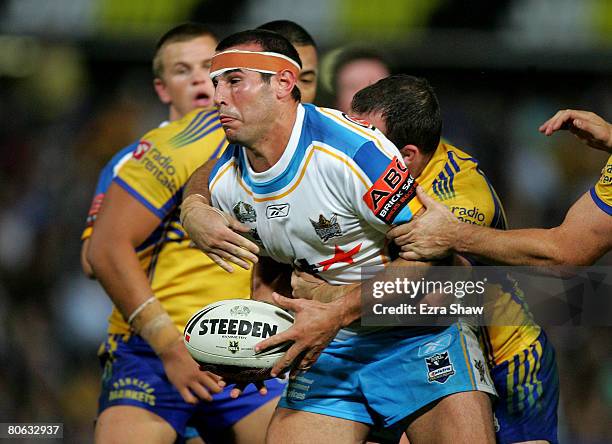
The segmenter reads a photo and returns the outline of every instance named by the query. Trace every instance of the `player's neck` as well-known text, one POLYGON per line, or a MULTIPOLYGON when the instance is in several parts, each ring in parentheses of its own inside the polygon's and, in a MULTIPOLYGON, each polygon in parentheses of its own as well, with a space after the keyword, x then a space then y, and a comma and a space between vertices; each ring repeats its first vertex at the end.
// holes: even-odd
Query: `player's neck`
POLYGON ((297 117, 297 107, 293 105, 277 115, 276 119, 271 123, 261 137, 247 149, 247 155, 251 168, 256 172, 262 172, 268 170, 278 162, 282 156, 289 142, 297 117))

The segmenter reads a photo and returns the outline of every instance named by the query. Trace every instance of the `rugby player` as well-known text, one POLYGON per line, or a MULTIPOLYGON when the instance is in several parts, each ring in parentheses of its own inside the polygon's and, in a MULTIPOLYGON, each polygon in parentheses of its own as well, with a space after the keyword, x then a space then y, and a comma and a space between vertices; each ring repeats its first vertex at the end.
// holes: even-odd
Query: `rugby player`
POLYGON ((108 339, 101 347, 100 358, 104 369, 95 434, 96 442, 170 443, 195 436, 193 430, 186 431, 186 424, 192 424, 208 442, 263 442, 265 429, 284 384, 271 380, 266 396, 262 396, 254 389, 244 391, 247 396, 237 401, 232 399, 228 389, 218 394, 225 384, 213 375, 200 370, 183 345, 181 332, 192 313, 207 303, 230 297, 249 297, 250 273, 238 273, 229 280, 224 277, 224 272, 190 245, 190 241, 177 220, 183 184, 193 170, 208 159, 217 157, 227 145, 215 111, 211 109, 214 90, 209 75, 209 65, 217 41, 213 34, 201 25, 185 24, 168 31, 159 41, 153 63, 155 88, 162 102, 168 105, 171 123, 148 133, 142 140, 118 153, 102 172, 84 235, 85 266, 91 265, 95 274, 107 291, 116 306, 109 320, 108 339), (201 399, 213 402, 196 403, 201 399))
MULTIPOLYGON (((408 168, 428 194, 452 210, 455 216, 473 224, 503 229, 507 226, 502 205, 491 185, 480 170, 476 159, 455 147, 440 141, 441 118, 438 103, 433 91, 425 80, 405 75, 396 75, 382 80, 358 92, 353 99, 351 115, 369 121, 386 135, 400 150, 408 168)), ((500 398, 494 405, 497 443, 557 443, 558 378, 554 351, 543 330, 532 322, 529 314, 520 303, 521 295, 517 288, 507 288, 496 293, 493 326, 482 328, 480 339, 487 356, 494 384, 500 398), (512 319, 512 326, 502 327, 504 319, 512 319)), ((297 272, 292 278, 293 297, 313 298, 324 301, 333 300, 343 293, 344 289, 328 285, 311 275, 297 272)))
MULTIPOLYGON (((428 210, 412 223, 391 230, 388 234, 402 249, 401 256, 410 259, 438 258, 453 252, 475 256, 494 263, 514 265, 591 265, 612 248, 612 155, 602 170, 600 180, 573 204, 561 225, 550 229, 526 229, 502 231, 461 223, 443 206, 433 201, 423 194, 418 194, 428 210)), ((539 128, 547 136, 560 129, 567 129, 583 139, 589 146, 612 153, 612 126, 602 118, 590 112, 571 110, 564 110, 559 112, 539 128)))
MULTIPOLYGON (((233 35, 219 43, 211 68, 220 118, 230 145, 211 171, 209 186, 212 203, 225 212, 232 213, 251 230, 249 234, 268 259, 258 262, 255 272, 257 276, 275 272, 276 263, 293 265, 319 272, 327 281, 337 284, 359 281, 362 266, 381 267, 388 258, 383 237, 390 224, 410 219, 421 207, 410 189, 415 186, 396 148, 374 128, 361 126, 339 112, 300 104, 296 82, 300 63, 298 54, 288 41, 278 35, 254 29, 233 35), (401 205, 385 216, 377 205, 378 191, 388 192, 399 199, 401 205), (390 175, 397 179, 388 184, 384 179, 390 175)), ((494 442, 489 394, 494 392, 490 384, 471 377, 474 371, 472 360, 465 360, 461 343, 466 345, 474 358, 484 360, 473 333, 460 325, 435 330, 389 329, 371 332, 354 325, 342 332, 323 352, 319 361, 291 382, 275 413, 268 432, 268 442, 285 442, 288 432, 295 442, 326 442, 333 436, 334 442, 364 441, 372 425, 399 426, 407 416, 417 417, 407 428, 408 436, 416 443, 429 439, 432 429, 442 438, 471 442, 494 442), (430 381, 416 376, 421 363, 416 354, 419 346, 436 339, 440 335, 449 335, 451 344, 443 357, 448 373, 435 374, 430 381)), ((341 310, 342 304, 332 302, 318 306, 335 317, 341 310)), ((270 301, 270 287, 260 286, 254 289, 254 297, 270 301)))
MULTIPOLYGON (((255 263, 259 260, 256 255, 259 250, 256 245, 236 232, 247 233, 250 229, 228 214, 221 217, 211 211, 211 207, 202 202, 195 192, 189 190, 207 189, 207 183, 210 170, 215 162, 211 162, 195 172, 187 184, 185 191, 185 200, 181 208, 181 220, 186 229, 192 236, 194 243, 216 263, 228 272, 233 272, 234 268, 229 263, 233 263, 245 269, 250 269, 250 263, 255 263)), ((294 22, 286 20, 277 20, 262 25, 257 28, 279 33, 293 44, 302 62, 302 66, 299 73, 297 83, 303 103, 312 103, 316 96, 316 90, 319 70, 317 46, 314 40, 306 30, 294 22)))
POLYGON ((348 47, 341 50, 334 61, 331 76, 331 83, 335 97, 335 107, 340 110, 347 113, 350 112, 351 102, 355 94, 360 90, 390 75, 390 69, 385 59, 377 52, 371 49, 356 47, 348 47))

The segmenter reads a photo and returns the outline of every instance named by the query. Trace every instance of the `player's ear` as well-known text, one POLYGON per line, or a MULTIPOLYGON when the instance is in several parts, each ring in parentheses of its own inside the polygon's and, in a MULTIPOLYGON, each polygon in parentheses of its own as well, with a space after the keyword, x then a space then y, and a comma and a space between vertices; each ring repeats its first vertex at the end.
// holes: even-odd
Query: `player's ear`
POLYGON ((162 79, 156 77, 153 82, 155 90, 161 102, 165 104, 169 104, 173 101, 165 84, 162 79))
POLYGON ((414 145, 408 144, 401 148, 400 150, 401 156, 402 154, 403 159, 407 166, 411 163, 412 163, 417 159, 420 154, 420 151, 418 147, 414 145))
POLYGON ((292 91, 297 82, 297 79, 292 71, 286 69, 281 71, 276 74, 277 86, 277 98, 281 99, 291 95, 291 91, 292 91))

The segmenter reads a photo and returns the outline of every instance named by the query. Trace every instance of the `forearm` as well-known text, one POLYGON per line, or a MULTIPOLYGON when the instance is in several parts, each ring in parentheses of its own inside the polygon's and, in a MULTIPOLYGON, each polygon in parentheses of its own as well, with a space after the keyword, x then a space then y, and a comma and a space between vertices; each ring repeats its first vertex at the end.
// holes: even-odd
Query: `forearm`
POLYGON ((468 255, 487 262, 510 265, 526 265, 537 266, 556 265, 564 262, 564 256, 554 229, 532 229, 510 230, 506 231, 462 223, 457 231, 452 244, 453 250, 462 255, 468 255))
POLYGON ((189 196, 193 194, 198 194, 206 198, 207 202, 210 204, 211 200, 208 181, 211 172, 216 162, 216 158, 208 161, 193 172, 184 188, 183 195, 183 201, 189 196))

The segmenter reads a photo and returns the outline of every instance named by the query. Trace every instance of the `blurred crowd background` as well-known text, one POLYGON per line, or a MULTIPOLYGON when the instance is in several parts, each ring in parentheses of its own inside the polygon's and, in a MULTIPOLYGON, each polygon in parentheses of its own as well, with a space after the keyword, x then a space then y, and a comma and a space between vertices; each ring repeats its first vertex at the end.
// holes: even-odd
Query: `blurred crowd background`
MULTIPOLYGON (((588 109, 612 120, 612 1, 608 0, 376 0, 236 0, 229 2, 186 0, 0 0, 0 295, 0 422, 65 422, 65 442, 90 443, 101 374, 96 359, 97 346, 103 339, 110 302, 97 283, 86 279, 79 268, 80 236, 99 170, 112 154, 164 120, 166 112, 153 93, 150 63, 156 38, 172 26, 188 20, 210 24, 220 37, 276 19, 293 19, 314 36, 322 55, 346 44, 363 44, 382 53, 395 73, 403 72, 427 77, 437 92, 444 115, 444 137, 477 157, 505 203, 511 227, 557 226, 570 205, 596 181, 607 155, 587 148, 570 135, 559 134, 547 139, 537 131, 538 126, 560 108, 588 109)), ((612 443, 612 327, 555 327, 548 332, 558 351, 562 392, 560 413, 562 443, 612 443)), ((334 94, 329 77, 329 63, 325 58, 316 104, 333 106, 334 94)), ((610 254, 599 263, 612 264, 610 254)))

